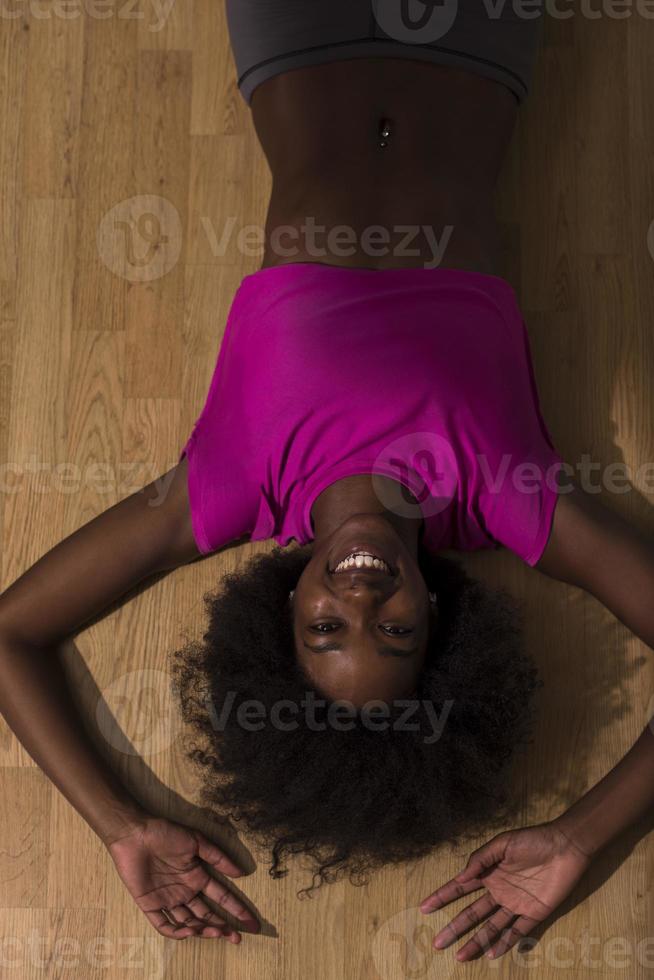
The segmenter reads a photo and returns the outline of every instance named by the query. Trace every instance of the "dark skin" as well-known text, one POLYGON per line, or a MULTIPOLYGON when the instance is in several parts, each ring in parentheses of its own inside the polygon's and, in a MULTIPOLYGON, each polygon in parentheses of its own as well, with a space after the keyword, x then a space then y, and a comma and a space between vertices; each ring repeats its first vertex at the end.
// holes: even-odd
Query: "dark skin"
POLYGON ((274 180, 266 222, 266 247, 262 267, 301 261, 374 268, 420 266, 433 261, 433 247, 423 230, 402 250, 397 226, 429 227, 440 240, 447 225, 453 228, 440 262, 441 266, 496 273, 498 242, 492 195, 517 118, 518 100, 506 86, 457 69, 403 59, 373 58, 329 63, 286 72, 263 83, 252 93, 252 119, 274 180), (351 255, 343 255, 336 246, 316 255, 301 228, 308 217, 329 229, 344 225, 356 236, 351 255), (364 230, 378 225, 387 230, 391 239, 385 255, 361 242, 364 230), (379 131, 382 121, 390 120, 391 134, 384 149, 380 147, 379 131), (289 227, 297 230, 297 239, 286 233, 276 244, 275 230, 289 227), (420 254, 401 254, 412 248, 420 254))
POLYGON ((338 480, 319 495, 311 510, 314 538, 312 557, 300 577, 293 596, 295 642, 298 660, 309 678, 332 699, 342 698, 360 706, 371 700, 387 701, 412 695, 426 655, 432 611, 427 588, 417 564, 418 539, 423 520, 396 515, 384 508, 368 474, 338 480), (355 548, 385 557, 393 569, 390 575, 370 567, 337 572, 331 571, 338 559, 355 548))
MULTIPOLYGON (((104 511, 49 550, 0 595, 0 711, 29 754, 104 843, 127 890, 158 934, 172 938, 223 937, 237 944, 242 933, 226 926, 224 912, 246 930, 258 928, 245 905, 209 872, 236 877, 242 873, 221 849, 196 831, 150 813, 133 798, 91 742, 66 686, 57 647, 141 582, 198 558, 189 505, 186 458, 155 481, 104 511)), ((309 214, 328 225, 347 224, 359 233, 370 225, 453 225, 440 265, 496 273, 497 239, 491 195, 516 118, 516 98, 503 86, 457 70, 398 59, 368 59, 300 69, 267 81, 254 92, 252 116, 275 179, 267 220, 268 242, 263 266, 318 259, 308 248, 286 257, 274 249, 274 231, 280 224, 298 228, 309 214), (376 139, 381 118, 393 120, 390 144, 382 151, 376 139)), ((419 669, 428 618, 427 590, 415 563, 420 524, 385 512, 366 477, 339 481, 322 492, 313 507, 314 554, 296 589, 296 632, 316 613, 339 614, 341 652, 310 655, 313 675, 336 694, 362 699, 410 690, 419 669), (324 572, 327 557, 356 528, 375 546, 393 548, 401 575, 395 584, 327 579, 324 572), (376 631, 392 619, 412 624, 421 650, 411 658, 380 656, 376 631)), ((484 894, 440 929, 446 946, 472 928, 476 932, 456 954, 467 961, 486 947, 500 956, 566 899, 596 853, 654 806, 654 739, 649 726, 615 767, 566 811, 547 823, 500 834, 471 855, 466 869, 423 901, 421 909, 428 913, 483 887, 484 894)), ((578 488, 558 498, 549 541, 537 568, 541 573, 587 590, 652 649, 654 643, 654 547, 634 527, 578 488)), ((423 235, 418 256, 373 255, 359 246, 351 256, 325 255, 320 261, 376 268, 421 265, 433 257, 428 237, 423 235)), ((384 638, 399 649, 413 640, 384 638)))
MULTIPOLYGON (((252 101, 252 119, 274 178, 266 225, 267 243, 262 268, 301 260, 373 268, 423 266, 433 260, 433 244, 423 230, 410 242, 417 255, 398 255, 400 236, 393 240, 391 230, 399 226, 432 227, 438 240, 452 226, 440 265, 493 273, 497 272, 497 232, 493 211, 493 190, 517 115, 517 100, 507 87, 459 70, 400 59, 377 58, 319 65, 278 75, 255 90, 252 101), (350 256, 329 253, 317 259, 300 229, 309 215, 328 229, 342 224, 355 232, 357 244, 350 256), (376 256, 362 246, 362 232, 370 226, 384 226, 397 250, 376 256), (282 242, 296 248, 294 255, 282 255, 275 247, 275 229, 283 226, 297 228, 298 239, 286 235, 282 242), (392 131, 385 148, 379 146, 379 123, 390 119, 392 131)), ((411 695, 424 660, 434 611, 417 564, 418 532, 422 521, 398 517, 384 508, 367 475, 339 480, 324 490, 311 509, 315 537, 312 558, 298 582, 293 600, 296 655, 307 676, 330 697, 346 699, 359 706, 370 700, 386 701, 411 695), (395 560, 397 574, 391 577, 365 569, 335 574, 328 572, 328 559, 350 541, 362 550, 395 560)))

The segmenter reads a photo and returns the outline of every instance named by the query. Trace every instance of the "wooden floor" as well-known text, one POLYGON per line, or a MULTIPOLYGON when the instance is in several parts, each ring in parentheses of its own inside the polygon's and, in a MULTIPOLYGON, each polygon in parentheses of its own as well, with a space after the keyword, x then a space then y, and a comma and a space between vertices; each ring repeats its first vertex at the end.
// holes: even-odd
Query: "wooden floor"
MULTIPOLYGON (((174 4, 162 30, 154 30, 154 5, 111 5, 109 17, 62 18, 51 5, 4 5, 19 16, 0 18, 0 409, 2 589, 73 529, 172 466, 204 401, 232 296, 243 275, 258 269, 259 257, 240 252, 235 236, 243 226, 262 222, 271 182, 244 104, 236 90, 221 1, 187 0, 174 4), (233 219, 234 236, 220 249, 225 219, 233 219)), ((415 866, 377 875, 365 889, 339 883, 302 902, 294 894, 307 880, 301 869, 277 882, 245 839, 233 846, 254 872, 240 886, 266 925, 263 934, 234 946, 213 940, 164 941, 135 909, 102 847, 3 725, 0 729, 0 830, 1 978, 252 978, 283 980, 420 980, 445 976, 646 977, 654 969, 653 837, 635 834, 610 847, 530 953, 457 965, 452 950, 431 954, 428 938, 451 917, 447 910, 426 919, 417 910, 418 901, 459 869, 466 855, 447 850, 415 866)), ((642 469, 654 456, 654 226, 653 146, 654 24, 632 12, 627 18, 548 20, 531 98, 523 110, 497 200, 507 242, 505 274, 518 290, 531 336, 543 411, 560 450, 572 461, 627 464, 636 485, 623 494, 604 494, 610 505, 634 518, 645 533, 654 533, 654 472, 642 469)), ((525 602, 529 647, 544 677, 535 742, 516 767, 516 790, 524 801, 524 823, 553 817, 607 771, 637 738, 652 707, 654 657, 593 600, 576 590, 546 581, 511 555, 479 554, 465 559, 472 572, 517 594, 525 602)), ((211 818, 195 806, 196 786, 184 760, 175 708, 168 698, 168 653, 203 628, 202 593, 262 545, 246 545, 164 577, 82 634, 65 658, 91 730, 107 730, 95 707, 101 692, 135 751, 124 752, 114 734, 97 740, 141 799, 163 814, 213 833, 211 818)))

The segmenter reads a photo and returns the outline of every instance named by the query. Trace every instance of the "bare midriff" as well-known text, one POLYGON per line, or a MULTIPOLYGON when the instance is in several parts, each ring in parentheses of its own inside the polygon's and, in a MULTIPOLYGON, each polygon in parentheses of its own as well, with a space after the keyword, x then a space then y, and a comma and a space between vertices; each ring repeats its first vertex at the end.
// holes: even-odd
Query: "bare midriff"
POLYGON ((461 268, 497 274, 498 235, 493 205, 494 188, 516 120, 518 101, 508 87, 462 70, 404 59, 372 58, 329 63, 289 71, 268 80, 255 89, 252 99, 253 122, 272 173, 273 182, 265 232, 266 245, 262 268, 294 262, 313 262, 366 268, 425 267, 461 268))

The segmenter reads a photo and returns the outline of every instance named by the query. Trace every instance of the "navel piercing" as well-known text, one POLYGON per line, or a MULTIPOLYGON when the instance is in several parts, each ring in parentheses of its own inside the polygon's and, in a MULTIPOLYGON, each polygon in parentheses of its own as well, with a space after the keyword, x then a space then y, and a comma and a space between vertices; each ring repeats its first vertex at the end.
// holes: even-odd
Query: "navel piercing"
POLYGON ((388 145, 387 141, 390 137, 391 133, 391 129, 390 120, 386 119, 382 119, 380 123, 379 135, 380 141, 379 146, 384 149, 388 145))

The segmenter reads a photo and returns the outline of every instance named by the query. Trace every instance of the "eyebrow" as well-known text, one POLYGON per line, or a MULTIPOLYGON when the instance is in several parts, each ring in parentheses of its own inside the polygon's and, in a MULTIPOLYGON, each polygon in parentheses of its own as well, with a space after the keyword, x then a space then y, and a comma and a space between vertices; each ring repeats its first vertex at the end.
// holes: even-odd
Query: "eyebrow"
MULTIPOLYGON (((415 646, 408 649, 403 649, 394 647, 387 645, 378 648, 378 653, 382 656, 409 657, 414 655, 419 652, 419 647, 415 646)), ((339 652, 343 649, 341 645, 337 643, 331 643, 318 646, 311 646, 303 639, 303 646, 314 653, 323 653, 335 651, 339 652)))

